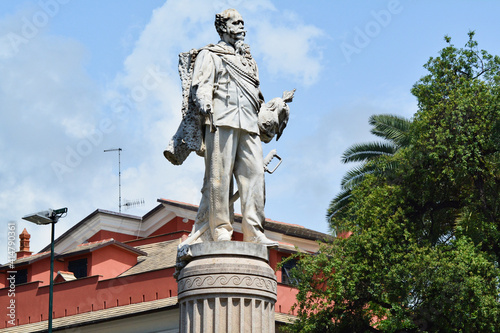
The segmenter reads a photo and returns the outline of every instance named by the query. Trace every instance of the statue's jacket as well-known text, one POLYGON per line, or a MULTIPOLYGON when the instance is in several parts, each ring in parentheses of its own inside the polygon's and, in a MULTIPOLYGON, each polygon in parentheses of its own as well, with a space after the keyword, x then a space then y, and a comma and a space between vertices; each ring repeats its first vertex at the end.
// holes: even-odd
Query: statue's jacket
POLYGON ((179 54, 179 71, 181 78, 183 90, 182 119, 180 126, 164 152, 165 157, 176 166, 181 164, 193 150, 203 157, 204 152, 203 135, 203 125, 209 123, 209 118, 201 114, 200 109, 204 106, 209 105, 213 112, 213 121, 215 126, 225 126, 244 130, 250 133, 259 134, 258 119, 258 112, 263 101, 263 97, 260 91, 257 66, 249 51, 243 55, 235 54, 234 48, 222 41, 215 45, 211 44, 201 49, 179 54))

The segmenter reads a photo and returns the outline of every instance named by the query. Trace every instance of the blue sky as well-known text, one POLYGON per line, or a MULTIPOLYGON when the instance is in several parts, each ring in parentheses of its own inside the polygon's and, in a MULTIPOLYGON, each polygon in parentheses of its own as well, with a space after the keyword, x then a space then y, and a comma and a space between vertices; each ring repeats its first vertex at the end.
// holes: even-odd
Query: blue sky
MULTIPOLYGON (((499 23, 500 1, 439 1, 367 0, 363 1, 179 0, 159 1, 103 0, 64 0, 0 1, 0 182, 0 221, 17 221, 18 233, 26 227, 32 235, 32 250, 38 251, 49 242, 49 228, 36 226, 22 220, 23 215, 49 208, 69 207, 68 215, 57 224, 56 237, 98 208, 118 211, 118 159, 116 153, 103 153, 104 149, 121 147, 122 200, 144 199, 146 205, 122 211, 134 215, 142 215, 157 205, 156 199, 165 198, 198 204, 204 166, 202 159, 193 155, 181 166, 172 166, 162 157, 162 152, 179 124, 181 95, 177 66, 178 53, 219 41, 213 25, 214 14, 232 6, 239 10, 245 19, 247 38, 259 67, 262 90, 267 100, 281 95, 283 90, 297 89, 288 126, 279 142, 274 141, 264 146, 264 153, 276 148, 284 162, 275 174, 266 176, 267 191, 266 216, 272 219, 301 225, 326 233, 325 212, 331 198, 339 191, 341 178, 349 167, 340 163, 341 152, 354 143, 377 140, 369 132, 368 117, 373 114, 390 113, 410 117, 417 111, 417 102, 410 92, 412 85, 426 73, 423 65, 445 45, 443 35, 449 35, 457 47, 465 45, 468 30, 475 30, 479 47, 493 54, 500 54, 499 23)), ((7 242, 6 227, 0 230, 1 245, 7 242)), ((6 251, 0 251, 1 262, 6 262, 6 251)))

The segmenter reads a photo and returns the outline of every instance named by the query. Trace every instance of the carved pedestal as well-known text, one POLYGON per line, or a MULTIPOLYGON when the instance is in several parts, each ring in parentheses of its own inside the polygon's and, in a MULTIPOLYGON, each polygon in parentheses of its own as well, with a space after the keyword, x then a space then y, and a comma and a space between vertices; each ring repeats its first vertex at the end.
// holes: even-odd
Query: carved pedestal
POLYGON ((181 270, 178 279, 178 296, 180 308, 180 333, 215 333, 256 332, 275 333, 274 307, 277 297, 277 284, 274 272, 268 264, 268 250, 264 245, 242 242, 212 242, 196 244, 190 246, 191 261, 181 270))

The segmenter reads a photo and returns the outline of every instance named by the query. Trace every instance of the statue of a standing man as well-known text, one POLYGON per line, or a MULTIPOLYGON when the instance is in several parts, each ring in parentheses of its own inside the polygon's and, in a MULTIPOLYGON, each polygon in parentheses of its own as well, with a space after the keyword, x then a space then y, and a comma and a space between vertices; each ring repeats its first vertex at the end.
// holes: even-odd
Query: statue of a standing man
MULTIPOLYGON (((183 70, 189 84, 189 95, 185 94, 185 112, 182 124, 165 153, 166 157, 175 164, 181 164, 185 156, 178 158, 179 152, 194 150, 205 157, 205 175, 201 201, 197 219, 193 232, 208 220, 211 237, 214 241, 231 241, 233 230, 232 224, 233 212, 231 199, 233 180, 233 175, 236 181, 241 201, 242 227, 245 241, 263 244, 270 247, 278 244, 268 239, 263 233, 265 190, 263 156, 259 126, 259 113, 264 101, 260 88, 257 65, 250 53, 248 45, 244 44, 245 31, 243 17, 234 9, 228 9, 216 15, 215 26, 221 39, 218 44, 191 51, 185 60, 180 59, 180 73, 183 78, 183 70)), ((285 113, 288 119, 288 108, 282 99, 280 110, 272 110, 267 112, 285 113)), ((184 91, 186 91, 185 77, 183 79, 184 91)), ((285 126, 281 126, 279 135, 285 126)), ((279 119, 286 125, 286 120, 279 119)))

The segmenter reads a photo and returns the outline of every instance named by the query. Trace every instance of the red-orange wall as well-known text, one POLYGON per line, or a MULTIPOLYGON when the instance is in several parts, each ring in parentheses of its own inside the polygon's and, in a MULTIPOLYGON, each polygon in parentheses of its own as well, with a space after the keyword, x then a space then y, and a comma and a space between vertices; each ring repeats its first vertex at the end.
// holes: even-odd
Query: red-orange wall
POLYGON ((286 284, 281 283, 282 279, 282 273, 281 269, 276 270, 277 265, 285 258, 289 256, 290 254, 277 251, 278 250, 271 250, 269 254, 269 262, 270 266, 274 269, 277 278, 278 286, 278 292, 277 301, 275 305, 275 312, 285 313, 289 314, 292 306, 296 302, 297 289, 293 288, 286 284))
POLYGON ((91 275, 101 275, 103 279, 113 278, 117 276, 133 266, 137 263, 137 254, 131 252, 116 246, 110 245, 92 252, 92 265, 88 274, 91 275))
POLYGON ((124 234, 110 231, 106 230, 100 230, 94 235, 90 238, 89 237, 88 242, 93 242, 101 240, 108 239, 112 238, 118 241, 122 242, 134 239, 138 238, 136 237, 138 236, 124 234))
MULTIPOLYGON (((42 285, 49 285, 50 283, 49 274, 50 276, 50 257, 48 257, 35 262, 28 268, 28 281, 42 281, 42 285)), ((65 264, 55 259, 54 264, 54 274, 53 276, 54 278, 59 270, 66 270, 65 264)))
MULTIPOLYGON (((173 275, 174 269, 172 268, 125 277, 98 281, 99 277, 95 276, 54 284, 54 300, 53 304, 54 318, 56 318, 123 305, 165 298, 177 295, 177 285, 173 275)), ((48 316, 48 297, 49 287, 36 282, 17 286, 15 299, 16 303, 16 318, 19 325, 47 320, 48 316)), ((0 322, 0 328, 6 327, 7 311, 3 305, 0 309, 0 318, 6 318, 0 322)), ((8 288, 0 289, 0 300, 8 300, 8 288)))
POLYGON ((181 217, 176 217, 155 231, 149 236, 152 236, 172 233, 178 231, 182 231, 191 232, 194 221, 190 220, 186 221, 188 222, 183 222, 183 218, 181 217))
MULTIPOLYGON (((277 301, 275 305, 275 311, 280 313, 291 314, 291 309, 292 305, 296 302, 296 297, 298 290, 289 286, 284 284, 278 283, 277 290, 277 301)), ((296 314, 296 312, 292 314, 296 314)))

